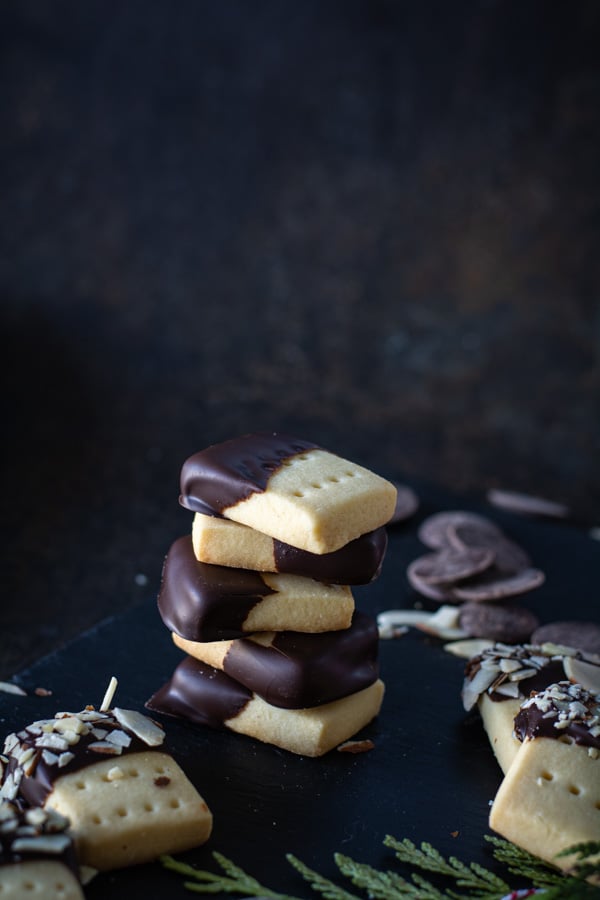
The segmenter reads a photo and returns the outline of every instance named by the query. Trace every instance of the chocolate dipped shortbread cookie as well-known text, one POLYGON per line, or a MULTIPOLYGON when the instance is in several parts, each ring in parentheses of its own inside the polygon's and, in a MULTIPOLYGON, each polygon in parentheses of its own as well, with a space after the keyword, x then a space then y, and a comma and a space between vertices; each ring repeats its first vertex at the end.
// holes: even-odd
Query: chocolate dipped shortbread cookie
POLYGON ((574 861, 570 856, 557 858, 558 853, 576 844, 600 840, 600 694, 590 692, 578 684, 562 680, 533 695, 522 704, 514 723, 520 748, 498 791, 490 812, 490 827, 504 837, 533 854, 562 868, 569 868, 574 861))
POLYGON ((205 802, 164 747, 164 731, 156 723, 137 712, 118 708, 98 711, 89 707, 77 713, 58 713, 54 718, 34 722, 6 738, 4 751, 7 761, 0 795, 9 801, 58 813, 68 818, 80 862, 99 870, 114 869, 151 860, 162 853, 179 852, 204 843, 211 833, 212 816, 205 802))
POLYGON ((247 435, 212 446, 193 455, 184 463, 181 474, 181 504, 192 511, 221 516, 251 527, 282 542, 315 554, 334 552, 360 536, 386 524, 394 514, 397 491, 391 482, 310 442, 283 434, 269 433, 247 435))
POLYGON ((358 537, 338 550, 331 553, 317 554, 298 549, 247 526, 219 517, 196 513, 193 523, 192 539, 195 556, 200 562, 230 567, 303 576, 323 582, 348 585, 369 583, 379 576, 387 545, 387 533, 385 527, 381 527, 358 537))
POLYGON ((193 641, 228 640, 259 631, 295 631, 320 632, 349 628, 354 610, 354 599, 348 585, 327 584, 305 577, 232 568, 199 562, 194 555, 191 538, 186 536, 175 541, 166 557, 158 600, 158 608, 164 624, 181 638, 193 641))
POLYGON ((523 702, 527 699, 532 691, 538 691, 557 681, 567 678, 582 681, 590 688, 600 677, 600 658, 587 656, 571 648, 552 644, 534 645, 530 644, 512 645, 497 643, 468 661, 466 666, 462 694, 463 704, 467 712, 477 706, 494 753, 503 772, 507 772, 520 748, 520 743, 514 734, 513 721, 523 702))
POLYGON ((384 684, 378 679, 363 689, 339 699, 313 707, 298 709, 287 709, 270 704, 224 672, 188 656, 176 668, 171 678, 146 704, 150 710, 187 719, 192 722, 216 728, 225 728, 300 755, 320 757, 351 737, 371 721, 379 712, 383 698, 384 684))
POLYGON ((9 900, 21 900, 26 897, 38 896, 48 900, 83 900, 84 896, 80 883, 78 865, 72 839, 68 829, 69 823, 66 818, 51 810, 35 809, 21 810, 13 803, 3 800, 0 803, 0 896, 9 900))
POLYGON ((355 612, 351 627, 345 630, 318 634, 307 634, 295 632, 275 632, 261 633, 248 638, 229 641, 198 643, 186 641, 174 635, 174 642, 191 656, 224 672, 271 705, 290 709, 312 707, 324 704, 356 692, 372 684, 378 678, 378 630, 374 619, 360 612, 355 612))

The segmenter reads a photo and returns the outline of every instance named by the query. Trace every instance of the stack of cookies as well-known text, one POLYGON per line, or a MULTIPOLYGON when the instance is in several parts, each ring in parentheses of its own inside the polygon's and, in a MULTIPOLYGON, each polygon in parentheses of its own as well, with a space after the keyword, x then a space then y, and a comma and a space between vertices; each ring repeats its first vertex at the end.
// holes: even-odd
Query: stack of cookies
POLYGON ((384 525, 393 516, 397 490, 390 482, 311 443, 284 434, 253 434, 215 445, 188 458, 181 471, 181 505, 195 513, 192 534, 175 541, 166 558, 158 603, 159 611, 176 644, 187 654, 166 684, 147 703, 148 708, 215 727, 224 727, 305 756, 320 756, 351 737, 379 713, 385 687, 378 676, 378 634, 375 620, 356 610, 350 585, 370 583, 380 573, 387 542, 384 525))

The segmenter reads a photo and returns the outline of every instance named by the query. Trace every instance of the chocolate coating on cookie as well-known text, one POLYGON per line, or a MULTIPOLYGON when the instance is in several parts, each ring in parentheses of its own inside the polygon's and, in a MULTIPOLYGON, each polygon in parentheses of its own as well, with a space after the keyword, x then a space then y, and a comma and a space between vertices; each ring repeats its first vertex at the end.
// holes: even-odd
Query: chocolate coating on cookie
POLYGON ((18 864, 42 860, 48 860, 61 863, 66 866, 78 877, 79 873, 73 841, 68 831, 69 820, 52 810, 26 810, 5 801, 0 801, 0 866, 18 864))
POLYGON ((343 546, 340 550, 320 555, 299 549, 274 539, 273 544, 276 570, 280 573, 302 575, 322 582, 351 585, 368 583, 374 580, 380 573, 387 546, 387 533, 385 527, 381 527, 358 538, 343 546))
MULTIPOLYGON (((162 745, 163 735, 152 745, 119 722, 111 711, 97 712, 91 707, 78 713, 68 714, 59 714, 52 719, 33 722, 22 730, 7 737, 4 746, 4 753, 8 759, 3 782, 2 791, 17 803, 24 803, 29 806, 42 806, 52 791, 54 783, 63 776, 86 768, 109 758, 114 758, 116 764, 122 755, 153 750, 162 745)), ((150 727, 160 733, 159 728, 150 722, 150 727)))
POLYGON ((275 593, 264 581, 259 573, 248 570, 230 568, 199 562, 194 555, 191 536, 184 536, 173 543, 165 560, 158 600, 158 608, 164 624, 182 637, 194 641, 207 641, 231 639, 243 636, 243 624, 254 606, 266 596, 275 593))
POLYGON ((227 674, 191 657, 187 657, 177 666, 170 679, 145 703, 148 709, 168 715, 185 718, 192 722, 216 728, 224 727, 225 723, 238 715, 252 698, 252 692, 237 682, 227 674))
POLYGON ((244 436, 211 446, 189 457, 182 467, 180 483, 180 502, 182 506, 195 512, 221 516, 225 510, 247 499, 251 494, 265 491, 270 478, 288 459, 310 450, 319 449, 316 444, 284 434, 276 433, 258 433, 244 436))
POLYGON ((546 738, 559 739, 566 737, 581 745, 600 749, 600 696, 593 694, 578 684, 573 684, 567 681, 561 681, 548 687, 525 701, 515 719, 514 728, 515 734, 520 741, 542 737, 546 738))
POLYGON ((351 628, 318 634, 288 632, 276 633, 270 645, 266 646, 250 639, 235 641, 225 657, 223 668, 225 672, 273 706, 294 709, 315 707, 359 691, 373 683, 378 678, 378 630, 374 620, 363 613, 354 612, 351 628))

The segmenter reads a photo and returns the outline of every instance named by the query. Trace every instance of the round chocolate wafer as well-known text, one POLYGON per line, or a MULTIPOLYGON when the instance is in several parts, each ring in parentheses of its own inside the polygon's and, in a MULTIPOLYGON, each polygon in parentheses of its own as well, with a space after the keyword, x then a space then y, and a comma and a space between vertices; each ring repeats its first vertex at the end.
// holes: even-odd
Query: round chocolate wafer
POLYGON ((531 644, 540 644, 548 642, 572 647, 585 653, 600 655, 600 623, 589 621, 565 620, 542 625, 533 632, 530 639, 531 644))
POLYGON ((531 560, 525 551, 517 544, 508 538, 499 530, 493 531, 484 529, 475 524, 456 522, 448 527, 447 535, 451 546, 459 550, 467 548, 485 548, 494 552, 494 564, 497 570, 503 574, 509 575, 518 573, 531 566, 531 560))
POLYGON ((417 510, 419 506, 419 498, 413 489, 397 482, 393 482, 397 490, 397 496, 395 508, 393 515, 387 524, 392 525, 404 521, 413 515, 417 510))
POLYGON ((570 513, 568 506, 558 502, 520 492, 497 489, 490 489, 487 494, 487 501, 497 507, 517 514, 529 516, 538 516, 550 518, 567 518, 570 513))
POLYGON ((527 592, 541 585, 546 578, 541 570, 530 567, 508 575, 496 569, 495 565, 490 569, 466 583, 452 586, 451 591, 456 600, 480 602, 490 602, 527 592))
POLYGON ((513 605, 493 605, 477 602, 466 602, 461 606, 459 614, 459 627, 472 637, 483 638, 510 644, 526 642, 531 634, 539 626, 539 620, 535 614, 526 608, 513 605))
POLYGON ((407 569, 407 578, 411 586, 419 593, 428 598, 440 603, 455 603, 456 601, 452 589, 442 585, 437 585, 431 584, 419 576, 418 571, 421 557, 410 563, 407 569))
POLYGON ((486 533, 502 535, 500 531, 496 525, 488 519, 475 513, 459 510, 433 514, 423 521, 418 532, 419 539, 427 546, 437 550, 452 544, 448 533, 450 528, 455 528, 459 525, 467 525, 477 528, 486 533))
POLYGON ((475 576, 488 568, 494 562, 494 552, 485 548, 466 547, 462 549, 446 548, 439 551, 421 556, 413 562, 413 575, 431 585, 446 585, 475 576))

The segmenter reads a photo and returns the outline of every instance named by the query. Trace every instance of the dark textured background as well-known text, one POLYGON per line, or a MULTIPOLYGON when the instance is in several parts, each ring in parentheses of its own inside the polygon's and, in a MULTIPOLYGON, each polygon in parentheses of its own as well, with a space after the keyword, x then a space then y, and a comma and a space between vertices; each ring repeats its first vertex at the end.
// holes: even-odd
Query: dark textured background
POLYGON ((107 614, 156 592, 163 554, 189 523, 176 501, 182 459, 208 443, 254 428, 290 429, 387 474, 417 484, 422 480, 480 494, 493 485, 524 489, 568 502, 581 513, 596 518, 600 502, 600 339, 599 286, 600 8, 597 3, 499 2, 409 3, 355 0, 179 2, 96 0, 6 0, 0 8, 0 294, 3 378, 3 582, 0 617, 0 671, 6 674, 107 614))

